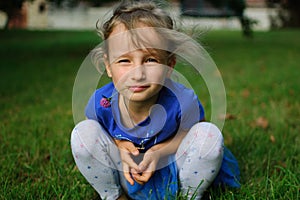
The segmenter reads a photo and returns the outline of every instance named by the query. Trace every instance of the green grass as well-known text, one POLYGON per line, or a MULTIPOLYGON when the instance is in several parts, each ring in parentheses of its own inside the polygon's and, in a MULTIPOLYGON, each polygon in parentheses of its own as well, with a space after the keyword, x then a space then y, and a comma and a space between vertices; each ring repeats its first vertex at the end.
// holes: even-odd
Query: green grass
MULTIPOLYGON (((1 31, 0 36, 0 143, 0 199, 96 199, 97 195, 76 169, 70 150, 69 140, 71 131, 74 124, 72 114, 72 90, 75 77, 80 65, 87 54, 99 41, 98 36, 93 32, 46 31, 1 31)), ((223 131, 226 144, 236 156, 240 163, 242 188, 237 190, 229 189, 222 192, 214 191, 210 194, 212 199, 300 199, 299 173, 300 119, 300 82, 299 78, 300 48, 300 31, 291 30, 289 31, 257 32, 252 40, 243 38, 239 32, 232 31, 214 31, 203 35, 202 42, 216 63, 222 75, 226 89, 227 97, 227 112, 232 116, 226 121, 223 131), (269 123, 267 127, 262 127, 256 122, 260 117, 269 123)), ((200 97, 209 113, 209 104, 207 96, 200 97)))

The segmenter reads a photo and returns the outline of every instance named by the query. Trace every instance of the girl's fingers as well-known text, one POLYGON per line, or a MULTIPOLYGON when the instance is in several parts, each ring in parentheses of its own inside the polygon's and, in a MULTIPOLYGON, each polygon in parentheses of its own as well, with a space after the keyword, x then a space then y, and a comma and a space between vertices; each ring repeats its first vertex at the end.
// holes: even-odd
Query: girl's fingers
POLYGON ((139 150, 135 147, 133 143, 128 141, 116 140, 117 145, 119 148, 120 149, 126 152, 126 151, 130 153, 135 156, 139 155, 139 150))
POLYGON ((150 161, 147 161, 143 160, 139 165, 138 167, 139 171, 143 172, 144 171, 147 169, 150 163, 150 161))
POLYGON ((145 171, 150 172, 155 171, 156 165, 159 159, 156 154, 152 153, 146 153, 143 160, 142 161, 139 165, 138 167, 139 171, 143 172, 145 171))
POLYGON ((132 175, 136 182, 140 183, 138 184, 143 184, 149 181, 149 180, 153 174, 153 172, 144 172, 141 174, 134 174, 132 175))
POLYGON ((132 169, 138 170, 139 167, 138 166, 132 158, 129 153, 125 153, 122 155, 122 159, 123 163, 126 163, 127 164, 129 168, 134 168, 132 169))
POLYGON ((123 173, 126 180, 132 185, 134 185, 134 180, 133 180, 129 171, 129 166, 127 164, 123 163, 123 173))
POLYGON ((140 183, 138 184, 143 184, 149 181, 149 180, 152 176, 153 175, 156 168, 156 163, 152 161, 153 162, 147 161, 145 161, 145 162, 139 165, 139 169, 138 171, 131 169, 132 176, 136 182, 140 183))
POLYGON ((124 176, 126 180, 131 184, 129 185, 134 185, 134 181, 131 176, 129 172, 124 172, 124 176))
POLYGON ((134 161, 131 156, 130 153, 122 150, 120 150, 122 160, 123 168, 123 173, 126 180, 132 185, 134 185, 134 181, 131 175, 130 171, 133 170, 135 171, 138 170, 138 166, 134 161))
POLYGON ((131 154, 133 154, 134 153, 130 152, 131 149, 122 150, 122 149, 120 150, 122 161, 127 163, 130 168, 133 168, 137 170, 138 169, 138 165, 136 163, 132 158, 131 154))
POLYGON ((146 183, 138 180, 139 179, 134 179, 135 181, 136 182, 140 185, 144 185, 146 183))
POLYGON ((146 182, 140 180, 141 174, 138 174, 140 173, 135 170, 136 169, 131 169, 131 174, 134 179, 138 184, 142 185, 146 182))
POLYGON ((139 155, 139 151, 131 142, 127 149, 131 154, 135 156, 139 155))

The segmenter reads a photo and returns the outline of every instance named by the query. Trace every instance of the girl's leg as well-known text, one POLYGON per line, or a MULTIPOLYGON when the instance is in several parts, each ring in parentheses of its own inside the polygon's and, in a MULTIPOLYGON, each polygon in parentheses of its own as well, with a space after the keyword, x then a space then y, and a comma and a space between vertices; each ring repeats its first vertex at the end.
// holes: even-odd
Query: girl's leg
POLYGON ((193 126, 185 137, 180 145, 176 154, 176 160, 179 172, 180 187, 182 194, 188 194, 189 199, 194 195, 195 199, 200 199, 203 193, 209 186, 213 181, 217 174, 221 166, 223 155, 223 138, 221 133, 218 128, 214 125, 210 123, 206 122, 200 122, 193 126))
POLYGON ((112 139, 103 129, 97 121, 91 120, 85 120, 76 125, 72 132, 71 139, 71 145, 73 156, 75 160, 77 166, 80 171, 86 179, 100 195, 102 199, 117 199, 123 193, 120 181, 123 182, 124 189, 125 187, 124 177, 121 170, 122 168, 118 150, 114 143, 112 139))

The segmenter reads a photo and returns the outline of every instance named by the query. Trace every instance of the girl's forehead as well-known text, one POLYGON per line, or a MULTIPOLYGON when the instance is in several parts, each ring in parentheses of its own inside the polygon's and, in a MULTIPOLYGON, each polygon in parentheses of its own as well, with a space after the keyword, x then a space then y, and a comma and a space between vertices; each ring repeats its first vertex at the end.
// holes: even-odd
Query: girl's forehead
POLYGON ((167 38, 164 37, 164 34, 160 34, 160 32, 154 27, 141 26, 135 29, 129 30, 122 24, 120 23, 114 27, 113 30, 107 40, 105 41, 107 45, 109 55, 114 54, 113 57, 119 57, 129 52, 132 52, 139 49, 144 49, 144 50, 148 49, 166 50, 167 46, 167 38))

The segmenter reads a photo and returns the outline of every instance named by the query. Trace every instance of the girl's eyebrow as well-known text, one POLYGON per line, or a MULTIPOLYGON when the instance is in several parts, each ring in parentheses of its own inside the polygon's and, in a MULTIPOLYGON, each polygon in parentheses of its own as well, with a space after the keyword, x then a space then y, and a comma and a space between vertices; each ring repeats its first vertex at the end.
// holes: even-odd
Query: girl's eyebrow
POLYGON ((128 53, 124 54, 116 53, 112 53, 110 57, 111 61, 113 62, 119 59, 124 57, 128 57, 128 53))
POLYGON ((151 55, 159 59, 163 59, 167 57, 168 57, 168 55, 166 51, 162 50, 152 50, 154 51, 150 51, 150 55, 151 55))
POLYGON ((144 51, 150 54, 150 55, 159 57, 163 57, 163 53, 165 53, 165 51, 156 49, 147 49, 144 51))
MULTIPOLYGON (((165 51, 157 49, 151 48, 148 48, 144 49, 137 49, 142 51, 146 57, 152 56, 160 60, 167 56, 165 51)), ((111 63, 116 61, 120 59, 131 57, 132 55, 131 56, 132 51, 122 54, 120 53, 122 52, 116 52, 112 53, 110 57, 111 63)))

